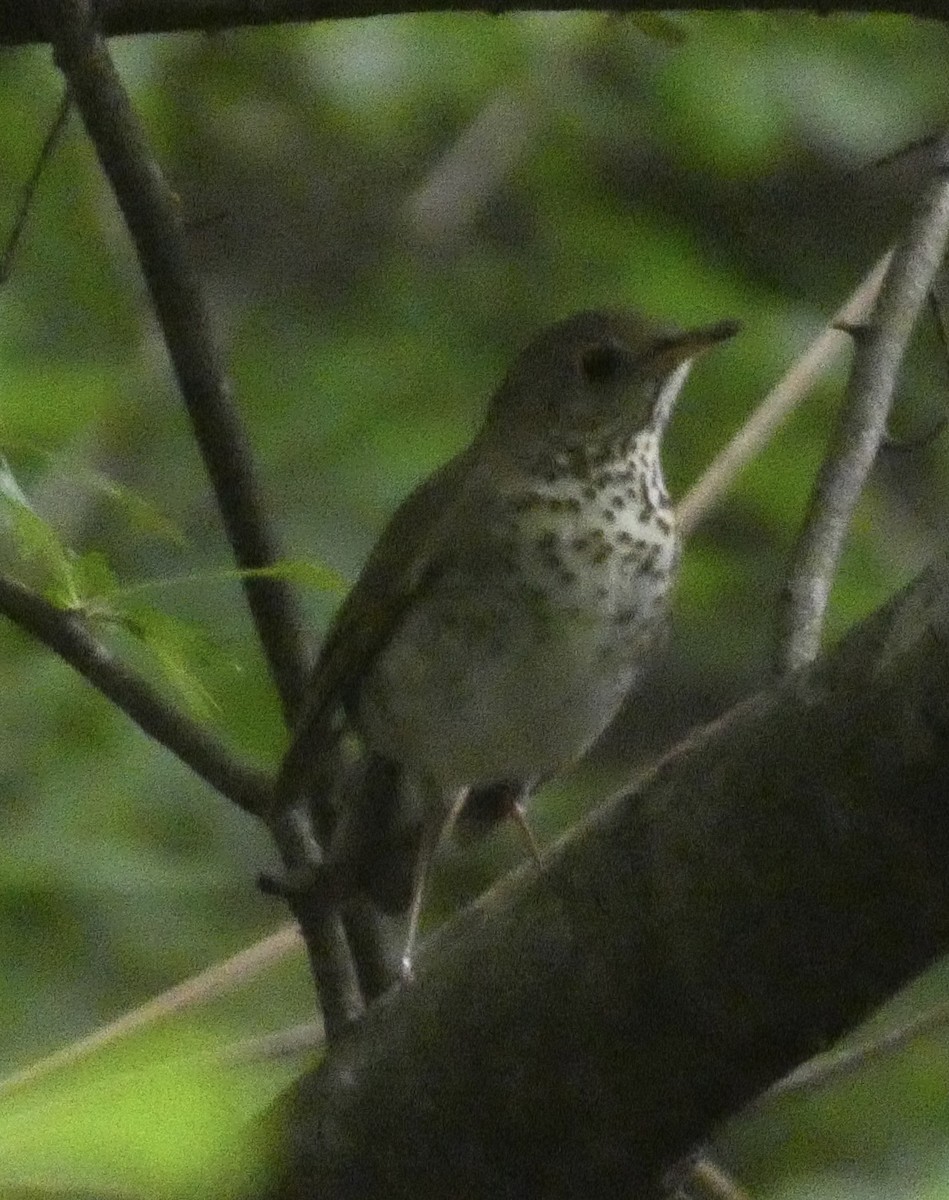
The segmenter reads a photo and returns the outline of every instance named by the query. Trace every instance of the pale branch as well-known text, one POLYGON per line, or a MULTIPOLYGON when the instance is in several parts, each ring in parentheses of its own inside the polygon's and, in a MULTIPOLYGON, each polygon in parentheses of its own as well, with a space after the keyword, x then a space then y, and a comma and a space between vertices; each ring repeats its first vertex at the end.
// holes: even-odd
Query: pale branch
POLYGON ((273 781, 265 771, 240 762, 211 732, 171 704, 142 677, 118 660, 91 632, 81 613, 61 609, 16 581, 0 576, 0 613, 54 651, 140 727, 150 737, 168 749, 213 788, 252 815, 259 816, 268 809, 273 781))
POLYGON ((38 1082, 49 1075, 77 1064, 123 1039, 149 1028, 174 1015, 215 999, 245 984, 291 952, 303 949, 297 926, 288 924, 252 946, 178 984, 80 1039, 0 1080, 0 1098, 38 1082))
POLYGON ((64 89, 54 117, 38 153, 28 180, 24 186, 20 202, 8 237, 0 255, 0 284, 5 283, 12 271, 14 260, 24 232, 37 190, 47 165, 66 126, 71 106, 68 89, 64 89))
POLYGON ((895 1054, 904 1051, 917 1039, 934 1034, 944 1037, 949 1023, 949 1002, 942 1002, 926 1008, 877 1034, 872 1034, 834 1050, 819 1055, 797 1068, 771 1088, 760 1100, 764 1104, 774 1097, 803 1092, 810 1093, 836 1084, 895 1054))
POLYGON ((325 1037, 321 1024, 308 1022, 263 1035, 242 1039, 227 1046, 215 1054, 216 1060, 226 1066, 238 1066, 304 1055, 310 1056, 325 1045, 325 1037))
POLYGON ((844 1033, 949 948, 949 619, 949 559, 944 559, 846 638, 827 659, 751 698, 673 751, 638 787, 604 806, 547 854, 542 873, 526 864, 426 942, 411 986, 393 991, 365 1014, 358 1035, 329 1048, 321 1068, 304 1076, 271 1112, 263 1132, 276 1140, 266 1183, 250 1191, 259 1200, 457 1196, 460 1178, 467 1198, 657 1194, 670 1168, 761 1092, 844 1033))
MULTIPOLYGON (((270 567, 280 556, 265 513, 247 436, 229 387, 198 278, 192 264, 178 204, 155 159, 93 15, 91 0, 37 0, 61 70, 131 233, 221 515, 239 565, 245 568, 270 567)), ((328 1036, 333 1039, 362 1011, 357 974, 340 917, 312 890, 286 895, 303 934, 328 1036)), ((279 578, 245 575, 243 583, 251 613, 281 699, 288 724, 292 725, 305 693, 307 664, 300 614, 287 582, 279 578)), ((285 865, 290 871, 320 861, 321 849, 307 829, 267 820, 285 865)))
POLYGON ((778 668, 790 673, 812 661, 819 652, 822 628, 834 578, 852 515, 884 437, 901 365, 914 326, 944 256, 949 235, 949 133, 940 139, 935 154, 936 167, 918 202, 906 234, 895 249, 868 322, 853 326, 854 360, 840 415, 811 497, 809 509, 793 554, 781 605, 778 668))
MULTIPOLYGON (((406 12, 452 11, 496 15, 511 11, 557 11, 602 8, 602 0, 519 0, 518 4, 507 0, 100 0, 101 24, 106 35, 222 30, 230 28, 343 18, 358 18, 406 12)), ((943 0, 837 0, 831 5, 819 0, 758 0, 752 4, 739 0, 663 0, 664 11, 799 11, 827 16, 828 12, 853 13, 903 13, 942 22, 947 18, 943 0)), ((0 46, 49 41, 41 11, 43 0, 0 0, 0 46)), ((614 0, 609 9, 614 13, 650 11, 656 6, 654 0, 614 0)))
MULTIPOLYGON (((275 536, 268 523, 247 434, 233 398, 199 280, 193 267, 179 202, 164 177, 102 38, 92 21, 89 0, 37 0, 53 32, 57 61, 128 226, 235 558, 241 568, 271 567, 281 557, 275 536)), ((241 579, 255 626, 290 724, 305 690, 307 657, 300 615, 288 582, 280 578, 248 575, 241 579)))
POLYGON ((682 534, 687 537, 715 507, 743 469, 766 447, 781 425, 835 364, 847 342, 847 336, 839 326, 855 324, 865 319, 875 299, 892 254, 887 251, 875 264, 830 321, 792 364, 781 379, 772 387, 755 410, 724 449, 719 453, 677 507, 677 517, 682 534))

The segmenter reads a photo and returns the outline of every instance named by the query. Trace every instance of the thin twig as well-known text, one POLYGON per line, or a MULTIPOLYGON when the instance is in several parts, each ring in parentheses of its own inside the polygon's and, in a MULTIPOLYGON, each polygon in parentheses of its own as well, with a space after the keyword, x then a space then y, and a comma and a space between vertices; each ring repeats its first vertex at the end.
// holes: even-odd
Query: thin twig
POLYGON ((896 248, 868 324, 856 330, 853 366, 838 423, 827 455, 818 476, 805 522, 794 552, 782 603, 777 665, 782 672, 793 672, 813 660, 819 651, 823 623, 833 581, 850 520, 885 433, 900 366, 914 326, 944 255, 949 231, 949 135, 943 135, 937 148, 935 173, 920 198, 904 239, 896 248))
POLYGON ((887 252, 878 261, 835 315, 764 398, 756 410, 680 503, 676 511, 680 528, 685 536, 702 521, 729 489, 740 472, 769 442, 781 424, 829 370, 847 345, 849 337, 838 327, 845 324, 852 325, 864 320, 875 299, 890 260, 891 252, 887 252))
POLYGON ((915 1039, 946 1028, 949 1023, 949 1001, 932 1006, 878 1035, 831 1052, 820 1055, 803 1064, 764 1093, 758 1103, 789 1094, 794 1094, 834 1085, 861 1070, 899 1051, 905 1050, 915 1039))
MULTIPOLYGON (((192 265, 178 200, 162 174, 104 42, 91 21, 88 0, 57 0, 48 4, 56 46, 57 59, 132 236, 198 444, 236 560, 242 568, 270 567, 281 558, 275 535, 269 527, 246 432, 233 399, 200 284, 192 265)), ((242 581, 256 628, 290 724, 301 700, 306 682, 306 656, 301 617, 288 583, 280 578, 245 577, 242 581)))
POLYGON ((688 1195, 696 1200, 751 1200, 749 1193, 707 1153, 702 1153, 693 1160, 687 1187, 688 1195))
POLYGON ((11 273, 14 261, 40 181, 67 122, 71 106, 68 89, 64 88, 59 106, 35 161, 31 174, 24 187, 19 207, 5 245, 0 256, 0 285, 6 282, 11 273))
POLYGON ((226 1066, 243 1066, 311 1053, 325 1044, 325 1037, 322 1026, 318 1023, 309 1022, 271 1033, 243 1039, 229 1045, 214 1055, 216 1060, 226 1066))
POLYGON ((0 575, 0 612, 63 658, 138 725, 150 737, 165 746, 211 786, 247 812, 258 816, 268 808, 273 782, 264 770, 242 763, 207 730, 166 700, 144 679, 118 660, 91 632, 80 614, 61 609, 16 581, 0 575))
POLYGON ((168 1017, 224 995, 249 981, 302 945, 297 926, 288 924, 254 945, 171 988, 85 1037, 0 1080, 0 1098, 33 1084, 47 1076, 77 1064, 111 1044, 154 1025, 168 1017))
MULTIPOLYGON (((178 204, 155 159, 91 11, 90 0, 48 0, 43 7, 59 65, 129 227, 195 433, 237 561, 245 569, 273 565, 280 556, 267 522, 245 430, 232 398, 199 283, 192 266, 178 204)), ((328 1036, 334 1039, 363 1009, 358 980, 341 919, 312 893, 293 896, 291 906, 301 926, 328 1036)), ((288 722, 292 726, 305 691, 307 666, 300 616, 291 590, 282 579, 246 576, 242 583, 288 722)), ((321 850, 309 830, 269 823, 285 866, 293 872, 312 848, 308 863, 319 859, 321 850)))

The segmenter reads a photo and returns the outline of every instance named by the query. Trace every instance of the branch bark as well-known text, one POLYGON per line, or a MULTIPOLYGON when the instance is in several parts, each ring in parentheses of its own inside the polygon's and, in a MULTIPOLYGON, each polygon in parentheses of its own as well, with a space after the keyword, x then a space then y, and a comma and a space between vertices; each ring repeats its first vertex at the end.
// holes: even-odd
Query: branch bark
MULTIPOLYGON (((199 280, 193 267, 178 203, 154 157, 105 44, 92 20, 87 0, 45 0, 40 5, 54 34, 56 57, 131 234, 201 454, 236 561, 241 568, 271 567, 281 557, 275 535, 268 523, 247 434, 232 395, 199 280)), ((305 691, 307 663, 301 616, 286 580, 248 575, 242 581, 255 626, 290 724, 305 691)))
MULTIPOLYGON (((101 0, 99 7, 103 32, 108 35, 185 31, 212 31, 243 26, 254 26, 411 12, 456 11, 495 14, 518 10, 555 11, 602 8, 602 0, 466 0, 101 0)), ((731 0, 664 0, 664 11, 703 11, 801 11, 825 15, 830 11, 857 13, 883 12, 904 13, 943 22, 947 16, 943 0, 837 0, 830 5, 817 0, 757 0, 753 3, 731 0)), ((48 41, 43 20, 37 10, 43 0, 0 0, 0 46, 48 41)), ((654 0, 627 0, 610 4, 610 11, 621 12, 649 11, 655 7, 654 0)))
MULTIPOLYGON (((178 204, 155 159, 94 18, 89 0, 37 0, 37 9, 54 44, 56 59, 128 225, 174 367, 197 441, 235 557, 241 567, 268 567, 279 559, 276 541, 267 520, 246 432, 232 397, 197 276, 192 266, 178 204)), ((358 979, 341 919, 310 893, 293 896, 291 906, 304 938, 328 1036, 333 1037, 360 1014, 362 1003, 358 979)), ((281 579, 246 575, 243 581, 247 600, 289 724, 301 706, 307 680, 307 660, 298 608, 287 584, 281 579)), ((319 846, 305 844, 299 830, 285 823, 268 822, 285 865, 292 870, 319 857, 319 846)))
POLYGON ((907 233, 894 251, 868 322, 854 327, 855 355, 847 389, 832 441, 816 481, 805 522, 796 545, 782 601, 778 658, 779 671, 794 671, 813 660, 819 652, 825 614, 850 521, 883 439, 901 365, 915 324, 946 251, 949 234, 949 137, 946 133, 937 144, 933 175, 918 201, 907 233))
POLYGON ((420 956, 415 983, 384 998, 272 1111, 267 1130, 276 1140, 271 1177, 256 1200, 362 1197, 577 1197, 654 1195, 665 1172, 714 1127, 847 1029, 949 947, 949 613, 949 563, 946 558, 846 639, 829 659, 749 700, 672 752, 634 793, 621 794, 554 850, 542 875, 525 867, 450 924, 420 956))
POLYGON ((258 817, 269 808, 273 781, 264 771, 240 761, 207 730, 164 699, 146 680, 118 660, 91 632, 80 614, 62 610, 16 581, 0 576, 0 613, 55 652, 157 742, 166 747, 210 785, 247 812, 258 817))

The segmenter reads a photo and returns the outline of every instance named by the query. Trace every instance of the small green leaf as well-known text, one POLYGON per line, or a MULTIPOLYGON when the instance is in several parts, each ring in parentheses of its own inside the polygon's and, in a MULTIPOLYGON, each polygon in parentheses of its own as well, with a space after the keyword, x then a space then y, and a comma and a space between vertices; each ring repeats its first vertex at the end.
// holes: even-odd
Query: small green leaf
POLYGON ((16 481, 5 459, 0 456, 0 508, 5 515, 17 553, 22 563, 31 567, 38 577, 33 583, 51 603, 64 608, 75 608, 81 603, 76 579, 74 556, 49 523, 32 509, 28 499, 16 481))
POLYGON ((221 651, 200 627, 149 607, 137 605, 132 609, 122 612, 117 611, 111 619, 117 622, 142 644, 154 658, 165 677, 195 715, 204 719, 211 719, 220 713, 220 706, 198 676, 198 672, 221 660, 224 656, 221 651))
POLYGON ((92 489, 115 504, 125 515, 133 527, 140 531, 181 548, 188 546, 188 540, 181 528, 157 509, 154 504, 129 488, 97 472, 87 471, 82 473, 82 479, 92 489))
POLYGON ((30 509, 29 501, 17 482, 6 458, 0 455, 0 495, 11 503, 30 509))
POLYGON ((282 560, 268 567, 240 569, 236 568, 224 568, 214 571, 196 572, 185 575, 171 576, 142 581, 115 589, 114 596, 125 596, 172 587, 256 578, 272 578, 281 579, 318 590, 345 594, 350 586, 343 576, 332 568, 322 563, 303 560, 282 560))
POLYGON ((316 590, 334 592, 344 594, 349 590, 350 584, 338 571, 326 564, 318 561, 297 559, 293 560, 281 560, 269 567, 238 570, 228 573, 231 577, 242 578, 278 578, 316 590))
POLYGON ((110 596, 118 590, 118 581, 107 559, 101 551, 93 550, 73 559, 73 568, 76 587, 84 607, 88 606, 91 601, 100 601, 110 596))

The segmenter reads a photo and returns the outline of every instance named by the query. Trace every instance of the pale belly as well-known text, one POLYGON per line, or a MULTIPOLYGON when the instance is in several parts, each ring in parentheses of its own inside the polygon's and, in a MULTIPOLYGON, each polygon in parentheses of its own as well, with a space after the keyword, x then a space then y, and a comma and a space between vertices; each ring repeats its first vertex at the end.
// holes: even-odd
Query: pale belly
POLYGON ((558 510, 554 518, 531 512, 529 553, 521 553, 516 585, 501 569, 482 571, 473 589, 450 579, 406 620, 361 688, 360 722, 370 747, 448 791, 510 781, 529 783, 558 773, 582 756, 608 725, 648 664, 649 652, 661 630, 678 547, 663 526, 647 531, 620 516, 607 534, 593 535, 587 522, 558 510))

